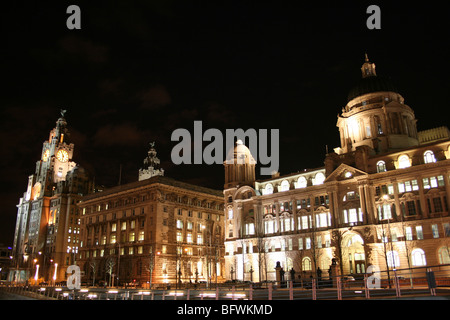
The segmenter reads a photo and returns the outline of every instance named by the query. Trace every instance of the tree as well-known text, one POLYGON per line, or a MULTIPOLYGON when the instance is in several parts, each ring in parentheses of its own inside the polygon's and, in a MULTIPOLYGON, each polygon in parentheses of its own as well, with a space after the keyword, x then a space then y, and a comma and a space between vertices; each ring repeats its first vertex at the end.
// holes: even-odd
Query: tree
POLYGON ((111 257, 108 257, 106 261, 105 267, 107 275, 108 273, 109 275, 109 279, 108 286, 111 286, 111 279, 113 271, 115 264, 115 259, 111 257))
POLYGON ((95 277, 97 270, 97 266, 98 264, 96 260, 92 260, 89 264, 89 265, 92 270, 93 276, 93 280, 92 285, 95 286, 95 277))

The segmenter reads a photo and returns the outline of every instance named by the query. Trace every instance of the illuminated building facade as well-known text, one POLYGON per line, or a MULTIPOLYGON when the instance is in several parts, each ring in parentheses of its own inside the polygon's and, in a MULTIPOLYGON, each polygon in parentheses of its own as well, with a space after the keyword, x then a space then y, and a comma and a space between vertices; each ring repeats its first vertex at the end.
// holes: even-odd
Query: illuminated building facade
POLYGON ((144 162, 144 166, 154 164, 149 167, 140 170, 139 181, 118 186, 85 196, 79 204, 81 212, 81 236, 80 259, 79 264, 84 274, 82 281, 89 284, 102 282, 107 285, 135 285, 148 288, 151 282, 152 287, 169 284, 173 286, 177 283, 194 283, 202 281, 214 282, 222 280, 224 269, 223 254, 223 192, 182 182, 163 176, 163 170, 158 167, 159 162, 152 144, 149 156, 144 162))
POLYGON ((79 244, 80 218, 76 204, 83 194, 87 194, 93 190, 93 185, 84 169, 77 165, 72 159, 75 144, 70 143, 70 134, 67 128, 67 123, 64 117, 65 111, 62 111, 54 129, 50 132, 49 139, 43 143, 41 158, 36 163, 35 173, 29 176, 27 190, 19 200, 12 254, 13 258, 10 269, 9 280, 20 282, 32 279, 49 282, 65 280, 67 266, 74 263, 79 244))
POLYGON ((350 91, 347 104, 338 117, 337 125, 340 134, 341 146, 326 154, 323 167, 282 176, 276 174, 265 180, 255 180, 255 162, 248 149, 239 141, 235 149, 235 159, 247 159, 244 163, 225 164, 225 275, 227 279, 250 280, 276 280, 275 267, 279 261, 289 280, 293 269, 296 280, 301 275, 309 278, 319 267, 326 277, 333 258, 337 260, 342 274, 364 274, 369 265, 377 265, 382 270, 446 264, 450 263, 449 251, 450 243, 450 131, 444 127, 417 132, 415 114, 389 80, 376 75, 375 65, 366 57, 360 82, 350 91))

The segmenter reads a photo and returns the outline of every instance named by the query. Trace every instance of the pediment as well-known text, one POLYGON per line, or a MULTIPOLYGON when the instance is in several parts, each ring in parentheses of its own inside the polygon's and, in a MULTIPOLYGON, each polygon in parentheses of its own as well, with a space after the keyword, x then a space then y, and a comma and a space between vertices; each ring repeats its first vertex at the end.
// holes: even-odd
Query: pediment
POLYGON ((367 173, 363 171, 346 164, 342 163, 326 178, 325 182, 336 181, 340 181, 353 179, 359 176, 365 176, 369 175, 367 173))

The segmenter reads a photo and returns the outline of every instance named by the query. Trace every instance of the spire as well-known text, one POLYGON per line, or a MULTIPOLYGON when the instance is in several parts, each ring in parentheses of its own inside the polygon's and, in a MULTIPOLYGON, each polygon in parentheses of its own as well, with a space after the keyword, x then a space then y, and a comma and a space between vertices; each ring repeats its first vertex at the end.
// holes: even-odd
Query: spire
POLYGON ((364 78, 374 76, 378 76, 376 75, 375 64, 371 62, 370 61, 367 53, 365 53, 365 61, 361 69, 362 73, 362 77, 364 78))

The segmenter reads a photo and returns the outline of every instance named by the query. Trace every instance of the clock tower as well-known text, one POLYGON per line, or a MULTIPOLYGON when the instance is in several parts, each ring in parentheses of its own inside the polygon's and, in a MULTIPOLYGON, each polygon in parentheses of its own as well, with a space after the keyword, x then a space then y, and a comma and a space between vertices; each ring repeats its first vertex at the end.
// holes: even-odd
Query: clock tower
POLYGON ((70 135, 65 117, 66 110, 61 110, 61 115, 56 122, 56 126, 50 132, 48 140, 44 141, 40 158, 36 163, 34 174, 29 176, 27 190, 19 200, 13 249, 14 268, 10 274, 10 281, 24 281, 28 280, 43 281, 56 281, 56 279, 65 279, 65 268, 75 260, 77 250, 78 212, 76 205, 82 195, 89 193, 93 190, 93 186, 85 170, 72 161, 74 146, 70 141, 70 135))

